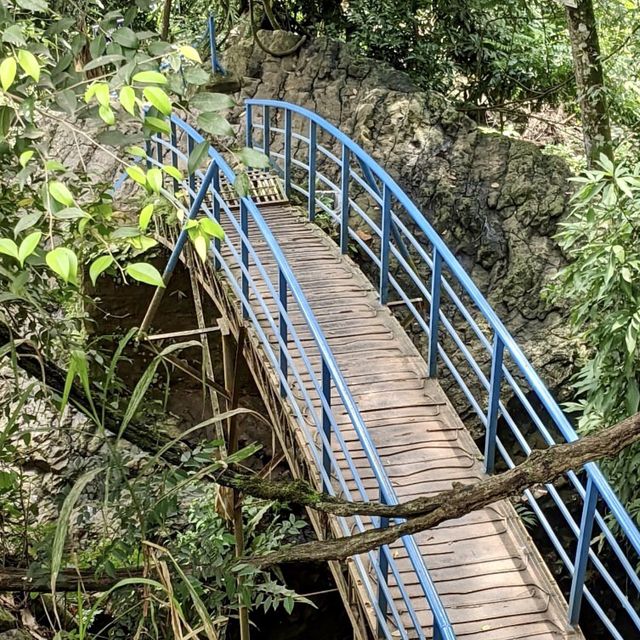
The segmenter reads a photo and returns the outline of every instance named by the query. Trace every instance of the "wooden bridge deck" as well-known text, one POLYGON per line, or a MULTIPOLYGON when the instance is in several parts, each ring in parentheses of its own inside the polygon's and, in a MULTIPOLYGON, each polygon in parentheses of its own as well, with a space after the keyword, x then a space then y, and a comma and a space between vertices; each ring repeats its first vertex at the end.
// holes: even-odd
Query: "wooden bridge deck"
MULTIPOLYGON (((379 304, 371 284, 350 259, 340 255, 338 248, 320 229, 306 221, 299 210, 287 204, 261 205, 261 210, 292 267, 343 372, 400 500, 435 494, 451 487, 453 482, 472 483, 483 477, 481 454, 435 379, 426 378, 426 363, 388 309, 379 304)), ((459 638, 466 640, 537 640, 582 639, 582 633, 566 624, 566 603, 510 503, 501 502, 415 537, 459 638)), ((425 632, 430 634, 431 620, 425 599, 402 546, 398 543, 391 548, 425 632)), ((345 414, 335 416, 366 486, 374 487, 374 476, 345 414)), ((275 265, 268 248, 250 228, 250 238, 274 282, 278 282, 275 265)), ((313 350, 311 337, 299 314, 292 310, 291 317, 315 367, 320 360, 313 350)), ((315 467, 306 445, 299 447, 310 465, 315 467)), ((362 603, 374 627, 371 603, 362 603)), ((270 299, 266 285, 260 294, 270 299)), ((257 313, 260 320, 266 323, 264 314, 257 313)))

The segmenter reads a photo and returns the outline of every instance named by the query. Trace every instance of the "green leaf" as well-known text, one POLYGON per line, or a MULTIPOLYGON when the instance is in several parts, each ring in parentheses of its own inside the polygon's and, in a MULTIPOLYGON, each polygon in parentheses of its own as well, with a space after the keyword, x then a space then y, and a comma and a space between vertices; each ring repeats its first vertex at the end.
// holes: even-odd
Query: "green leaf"
POLYGON ((105 66, 119 62, 125 61, 126 57, 122 55, 118 54, 110 54, 102 56, 96 58, 87 63, 83 68, 84 72, 92 70, 100 67, 105 66))
POLYGON ((119 93, 119 100, 123 108, 130 114, 135 116, 136 96, 134 88, 130 86, 123 86, 119 93))
POLYGON ((245 166, 254 168, 265 169, 270 167, 270 161, 268 156, 261 152, 245 146, 242 150, 237 153, 238 157, 245 166))
POLYGON ((34 252, 40 241, 42 234, 40 231, 35 231, 30 234, 21 242, 18 253, 18 258, 20 262, 21 266, 23 266, 26 259, 34 252))
POLYGON ((131 49, 136 49, 139 45, 139 40, 135 33, 131 29, 127 27, 123 27, 118 29, 112 33, 112 37, 113 41, 122 46, 131 49))
POLYGON ((170 133, 170 125, 166 120, 162 119, 152 116, 146 116, 144 122, 145 126, 148 126, 151 130, 167 134, 168 136, 170 133))
POLYGON ((197 233, 192 237, 192 241, 196 251, 199 256, 203 262, 206 262, 208 256, 208 252, 209 242, 207 237, 201 233, 197 233))
POLYGON ((147 180, 145 172, 139 167, 135 165, 132 165, 126 168, 126 173, 136 182, 144 186, 147 184, 147 180))
POLYGON ((162 168, 164 172, 173 178, 178 181, 183 181, 183 176, 181 171, 175 167, 171 165, 164 165, 162 168))
POLYGON ((146 150, 139 146, 134 145, 126 148, 125 151, 136 157, 144 158, 148 157, 147 156, 146 150))
POLYGON ((208 235, 222 240, 225 236, 224 231, 221 225, 216 221, 208 217, 206 217, 201 219, 199 223, 202 230, 208 235))
POLYGON ((34 55, 29 51, 20 48, 17 55, 19 64, 26 74, 31 77, 34 81, 38 82, 40 78, 40 65, 34 55))
POLYGON ((8 90, 14 82, 17 70, 17 64, 15 58, 10 57, 4 59, 0 65, 0 83, 4 91, 8 90))
POLYGON ((64 500, 57 522, 51 555, 51 593, 55 594, 57 578, 62 565, 62 560, 66 538, 69 527, 72 511, 80 495, 84 489, 103 469, 94 469, 80 476, 64 500))
POLYGON ((182 56, 188 60, 199 63, 202 63, 202 60, 197 50, 193 47, 189 45, 183 45, 179 47, 179 51, 182 56))
POLYGON ((235 106, 235 101, 229 96, 225 94, 202 92, 194 95, 190 101, 190 105, 200 111, 205 112, 213 112, 231 108, 235 106))
POLYGON ((110 90, 109 85, 105 82, 101 82, 93 84, 93 92, 99 104, 104 107, 110 107, 110 90))
POLYGON ((21 216, 14 228, 14 235, 16 236, 23 231, 32 227, 41 219, 42 215, 42 211, 35 211, 35 212, 21 216))
POLYGON ((195 145, 188 159, 187 170, 188 175, 192 175, 200 166, 205 157, 208 157, 209 145, 205 140, 195 145))
POLYGON ((56 160, 47 160, 45 163, 45 167, 47 171, 56 172, 64 172, 68 169, 62 163, 56 160))
POLYGON ((68 207, 58 211, 54 212, 53 215, 56 219, 69 220, 79 219, 84 218, 90 218, 89 214, 77 207, 68 207))
POLYGON ((25 167, 31 158, 34 154, 34 150, 27 150, 23 152, 22 152, 19 157, 19 164, 23 167, 25 167))
POLYGON ((66 114, 73 115, 77 107, 77 99, 75 93, 70 89, 62 91, 56 95, 56 103, 66 114))
POLYGON ((115 115, 112 109, 108 106, 100 105, 99 110, 99 115, 104 122, 108 125, 112 125, 115 124, 115 115))
POLYGON ((197 122, 200 127, 212 135, 230 137, 234 137, 234 132, 231 126, 225 118, 216 113, 207 112, 199 115, 197 119, 197 122))
POLYGON ((97 278, 107 269, 109 268, 114 261, 113 257, 110 255, 106 255, 100 257, 93 261, 89 269, 89 274, 92 284, 95 286, 97 278))
POLYGON ((76 254, 71 250, 65 247, 57 247, 47 253, 45 259, 48 266, 66 282, 77 283, 77 269, 78 263, 76 254))
POLYGON ((68 207, 72 206, 74 203, 74 199, 68 188, 62 183, 58 181, 51 181, 48 188, 49 192, 54 199, 61 204, 68 207))
POLYGON ((142 231, 146 231, 154 211, 154 204, 148 204, 142 209, 139 215, 139 227, 142 231))
POLYGON ((156 167, 154 167, 148 170, 146 178, 148 187, 155 193, 159 193, 162 187, 163 183, 162 174, 161 170, 156 167))
POLYGON ((47 11, 48 7, 48 3, 44 0, 16 0, 16 4, 20 7, 29 11, 36 12, 42 12, 47 11))
POLYGON ((635 352, 637 341, 637 332, 633 325, 630 325, 626 333, 625 338, 625 342, 627 350, 629 354, 633 354, 635 352))
POLYGON ((22 24, 13 24, 4 30, 2 34, 2 42, 10 43, 18 47, 22 47, 26 46, 27 42, 24 36, 24 30, 22 24))
POLYGON ((18 251, 18 247, 16 243, 12 240, 7 238, 0 238, 0 254, 4 254, 19 260, 18 251))
POLYGON ((207 84, 210 80, 210 75, 200 67, 196 66, 192 66, 194 67, 189 67, 184 70, 184 76, 185 80, 189 83, 197 86, 207 84))
POLYGON ((161 275, 157 269, 151 264, 142 262, 129 264, 125 269, 126 274, 137 281, 154 286, 164 288, 165 286, 161 275))
POLYGON ((142 84, 167 84, 167 79, 163 74, 156 71, 142 71, 135 74, 132 79, 135 82, 142 84))
POLYGON ((146 100, 160 112, 165 115, 170 115, 172 108, 171 101, 168 95, 160 87, 152 86, 144 87, 143 94, 146 100))
POLYGON ((241 197, 245 197, 249 195, 251 186, 249 178, 246 172, 244 172, 237 175, 234 184, 234 188, 237 194, 241 197))

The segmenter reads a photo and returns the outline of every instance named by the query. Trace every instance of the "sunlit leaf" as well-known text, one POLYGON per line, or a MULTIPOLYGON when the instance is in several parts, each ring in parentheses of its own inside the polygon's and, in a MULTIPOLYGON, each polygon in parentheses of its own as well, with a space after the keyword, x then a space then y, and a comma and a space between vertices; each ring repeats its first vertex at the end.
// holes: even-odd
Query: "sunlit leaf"
POLYGON ((144 158, 148 157, 147 156, 146 150, 139 146, 134 145, 132 146, 126 147, 125 151, 136 157, 144 158))
POLYGON ((136 182, 144 186, 147 184, 147 180, 145 172, 139 167, 135 165, 131 165, 125 169, 126 173, 136 182))
POLYGON ((166 84, 167 80, 165 76, 161 73, 156 71, 142 71, 135 74, 132 79, 135 82, 142 84, 166 84))
POLYGON ((165 120, 152 116, 146 116, 144 122, 144 124, 153 130, 161 133, 170 134, 170 127, 169 123, 165 120))
POLYGON ((34 55, 29 51, 20 48, 17 55, 19 64, 23 71, 37 82, 39 81, 41 69, 39 63, 34 55))
POLYGON ((153 86, 144 87, 143 94, 148 102, 164 115, 169 115, 172 109, 171 100, 164 90, 159 87, 153 86))
POLYGON ((183 176, 181 171, 175 167, 171 165, 163 165, 163 171, 173 178, 178 181, 183 181, 183 176))
POLYGON ((23 167, 25 167, 31 158, 34 154, 34 150, 26 150, 20 154, 19 160, 19 164, 23 167))
POLYGON ((0 65, 0 83, 4 91, 7 91, 14 82, 17 70, 17 64, 15 58, 11 57, 4 59, 0 65))
POLYGON ((154 204, 149 204, 143 207, 139 215, 139 227, 142 231, 146 231, 154 211, 154 204))
POLYGON ((58 181, 51 181, 48 188, 51 195, 56 201, 63 205, 68 207, 74 205, 74 199, 71 193, 67 187, 62 183, 58 181))
POLYGON ((47 264, 51 270, 61 277, 63 281, 77 284, 77 267, 78 263, 76 254, 71 249, 64 247, 57 247, 47 253, 45 259, 47 264))
POLYGON ((200 226, 203 231, 208 235, 220 239, 224 239, 224 231, 221 225, 216 221, 208 217, 200 219, 200 226))
POLYGON ((100 257, 93 261, 89 269, 89 275, 92 282, 95 287, 97 278, 107 269, 113 264, 114 260, 111 255, 106 255, 100 257))
POLYGON ((123 86, 119 93, 119 100, 123 108, 132 115, 135 115, 136 97, 135 91, 133 87, 129 86, 123 86))
POLYGON ((195 48, 189 45, 183 45, 179 47, 179 51, 183 57, 188 60, 193 61, 198 63, 202 63, 201 57, 198 52, 195 48))
POLYGON ((163 288, 165 286, 161 275, 157 269, 151 264, 141 262, 139 263, 133 263, 128 265, 125 270, 127 275, 140 282, 163 288))
POLYGON ((7 238, 0 238, 0 254, 4 254, 14 258, 18 260, 18 247, 16 243, 12 240, 7 238))
POLYGON ((115 124, 115 115, 112 109, 108 106, 100 105, 98 113, 101 118, 107 125, 111 125, 115 124))
POLYGON ((192 240, 196 251, 199 256, 204 263, 207 259, 208 251, 208 243, 207 239, 204 235, 200 234, 196 234, 192 240))
POLYGON ((40 241, 42 234, 40 231, 34 231, 25 238, 21 243, 18 252, 18 258, 22 267, 25 260, 34 252, 40 241))
POLYGON ((155 193, 159 193, 162 187, 163 182, 162 178, 162 174, 161 170, 156 167, 154 167, 148 170, 146 178, 147 182, 147 186, 155 193))

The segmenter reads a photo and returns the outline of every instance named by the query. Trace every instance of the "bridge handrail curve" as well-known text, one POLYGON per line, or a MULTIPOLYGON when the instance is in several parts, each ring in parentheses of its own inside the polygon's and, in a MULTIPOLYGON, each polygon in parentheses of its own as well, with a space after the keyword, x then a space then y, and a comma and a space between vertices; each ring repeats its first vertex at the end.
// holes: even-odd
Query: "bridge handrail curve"
MULTIPOLYGON (((292 158, 291 149, 291 114, 297 114, 314 126, 313 135, 310 128, 309 138, 294 132, 293 137, 308 144, 311 150, 311 139, 317 129, 324 131, 342 145, 344 162, 344 150, 348 149, 347 161, 352 157, 356 157, 363 170, 372 173, 391 194, 434 248, 434 265, 436 255, 446 266, 480 312, 496 339, 509 354, 512 360, 539 400, 563 438, 568 442, 576 441, 579 436, 520 347, 476 285, 433 227, 390 175, 365 151, 355 142, 335 126, 317 114, 301 106, 278 100, 254 98, 245 101, 247 109, 247 141, 250 147, 253 143, 253 130, 262 128, 263 142, 268 134, 267 126, 285 136, 284 151, 270 154, 283 159, 285 163, 285 183, 292 163, 300 165, 311 173, 311 166, 292 158), (268 124, 268 109, 279 110, 285 115, 284 129, 278 129, 268 124), (253 107, 263 107, 263 127, 253 121, 253 107), (286 139, 289 135, 288 151, 286 139)), ((581 493, 585 502, 584 516, 587 512, 587 503, 590 502, 590 511, 600 524, 604 521, 595 508, 595 501, 599 496, 609 509, 632 548, 640 555, 640 531, 614 492, 596 462, 585 465, 587 488, 581 493)), ((582 556, 591 554, 588 547, 589 523, 582 523, 580 528, 580 544, 582 556)), ((322 152, 340 167, 340 160, 324 148, 322 152)), ((349 237, 350 229, 341 229, 341 240, 349 237)), ((580 589, 586 589, 583 576, 577 582, 580 589)), ((381 195, 375 200, 382 206, 381 195)), ((620 558, 620 548, 613 550, 620 558)), ((497 407, 501 403, 498 394, 497 407)), ((569 567, 573 572, 580 569, 569 567)), ((333 184, 337 191, 341 187, 333 184)), ((321 149, 319 144, 313 149, 321 149)), ((571 476, 575 486, 575 476, 571 476)), ((501 361, 498 367, 504 368, 501 361)), ((313 144, 318 144, 314 137, 313 144)))
MULTIPOLYGON (((286 279, 290 291, 303 314, 307 325, 329 370, 331 378, 366 455, 380 488, 381 500, 387 504, 397 504, 397 496, 390 482, 378 453, 331 349, 299 284, 274 235, 251 197, 246 196, 239 199, 247 208, 260 231, 270 247, 279 267, 286 279)), ((438 640, 457 640, 453 628, 415 541, 412 536, 403 536, 402 540, 415 571, 434 618, 434 626, 438 640)), ((234 185, 237 176, 221 154, 209 144, 208 155, 211 160, 208 171, 216 165, 230 185, 234 185)), ((205 141, 202 135, 192 126, 174 113, 169 120, 199 144, 205 141)), ((167 270, 172 271, 175 267, 188 236, 187 230, 183 227, 176 242, 176 247, 167 265, 167 270)), ((191 208, 190 213, 197 214, 202 202, 191 208)), ((204 176, 203 187, 210 180, 210 176, 204 176)))

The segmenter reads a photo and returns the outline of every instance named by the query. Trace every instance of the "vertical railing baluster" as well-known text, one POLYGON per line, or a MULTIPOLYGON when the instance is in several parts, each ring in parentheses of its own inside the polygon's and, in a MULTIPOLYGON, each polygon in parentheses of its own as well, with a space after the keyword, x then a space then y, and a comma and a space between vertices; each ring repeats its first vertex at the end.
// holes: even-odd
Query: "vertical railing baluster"
POLYGON ((263 151, 268 158, 270 155, 270 110, 268 105, 264 105, 263 110, 263 151))
POLYGON ((597 488, 589 475, 587 481, 586 493, 582 513, 570 594, 568 614, 570 624, 574 626, 578 625, 583 596, 585 579, 596 508, 599 495, 597 488))
POLYGON ((245 143, 246 147, 253 148, 253 108, 251 104, 246 104, 246 116, 245 139, 245 143))
POLYGON ((279 267, 279 299, 281 307, 279 315, 279 334, 281 339, 280 350, 280 368, 282 375, 280 386, 281 397, 286 397, 287 387, 286 383, 288 374, 288 325, 285 315, 287 311, 288 286, 286 277, 279 267))
POLYGON ((162 165, 163 163, 164 148, 162 142, 162 135, 159 131, 156 136, 156 151, 158 163, 162 165))
POLYGON ((212 75, 216 73, 218 68, 217 59, 216 35, 215 24, 215 20, 213 15, 209 13, 208 24, 210 51, 212 70, 211 69, 212 75))
POLYGON ((243 319, 249 319, 249 285, 248 276, 249 262, 248 239, 249 230, 248 221, 248 210, 245 198, 241 198, 240 204, 241 240, 241 260, 243 268, 242 275, 243 319))
MULTIPOLYGON (((389 561, 388 550, 384 545, 379 548, 379 580, 382 582, 378 586, 378 606, 383 617, 386 617, 388 612, 388 604, 386 593, 382 583, 388 586, 389 561)), ((379 529, 386 529, 389 525, 389 519, 381 516, 379 524, 379 529)), ((378 637, 384 637, 384 631, 380 620, 378 626, 378 637)), ((381 504, 387 504, 384 492, 380 491, 379 499, 381 504)))
POLYGON ((500 336, 496 333, 494 337, 492 356, 490 382, 487 416, 487 424, 485 440, 485 471, 490 474, 494 472, 495 468, 496 445, 497 435, 497 428, 499 413, 500 391, 503 375, 503 364, 504 344, 500 336))
POLYGON ((153 166, 151 160, 153 156, 152 155, 152 150, 151 139, 147 139, 145 140, 146 162, 146 166, 147 170, 151 168, 153 166))
MULTIPOLYGON (((214 218, 221 225, 221 210, 220 203, 216 195, 220 193, 220 172, 217 164, 212 178, 211 187, 212 206, 214 218)), ((214 240, 214 246, 218 254, 221 250, 221 243, 220 239, 216 237, 214 240)), ((219 270, 221 265, 217 254, 214 258, 214 270, 219 270)))
MULTIPOLYGON (((322 402, 322 429, 326 439, 323 443, 323 448, 322 463, 328 480, 330 483, 331 475, 331 458, 332 454, 331 447, 331 417, 329 412, 331 405, 331 377, 330 372, 324 357, 322 359, 322 369, 321 373, 322 383, 322 393, 326 403, 322 402)), ((323 479, 323 491, 330 492, 331 487, 323 479)))
POLYGON ((382 197, 381 222, 382 233, 381 242, 381 258, 379 296, 381 304, 386 304, 388 299, 389 269, 390 244, 391 218, 391 192, 387 185, 384 183, 382 197))
MULTIPOLYGON (((189 199, 192 204, 194 199, 194 194, 196 190, 196 180, 195 169, 188 177, 189 193, 189 199)), ((187 134, 187 158, 190 158, 195 146, 194 141, 191 135, 187 134)))
POLYGON ((428 377, 436 377, 437 373, 438 338, 440 319, 440 303, 442 268, 442 256, 434 246, 432 262, 431 303, 429 325, 428 371, 428 377))
POLYGON ((342 254, 346 254, 348 250, 349 230, 349 188, 350 166, 350 153, 348 147, 343 143, 341 164, 340 205, 341 214, 340 217, 341 222, 340 233, 340 246, 342 254))
MULTIPOLYGON (((170 126, 170 133, 171 155, 171 162, 174 167, 178 168, 178 160, 177 147, 178 143, 177 134, 177 127, 175 122, 171 121, 170 126)), ((179 189, 179 182, 174 177, 173 182, 173 187, 174 195, 179 189)))
POLYGON ((284 183, 285 195, 289 198, 291 190, 291 169, 292 137, 292 113, 289 109, 285 109, 284 116, 284 183))
POLYGON ((314 221, 316 210, 316 166, 317 144, 317 124, 311 119, 309 126, 309 152, 308 163, 309 167, 308 178, 308 216, 310 221, 314 221))

